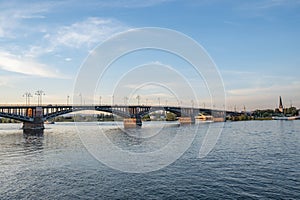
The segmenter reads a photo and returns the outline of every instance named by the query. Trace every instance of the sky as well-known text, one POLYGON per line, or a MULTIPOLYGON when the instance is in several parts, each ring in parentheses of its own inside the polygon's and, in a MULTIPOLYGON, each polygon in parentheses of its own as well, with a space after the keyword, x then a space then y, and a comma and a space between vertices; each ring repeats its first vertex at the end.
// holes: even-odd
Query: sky
MULTIPOLYGON (((132 73, 132 77, 138 77, 147 78, 149 84, 143 85, 134 85, 132 90, 125 94, 121 92, 125 90, 122 86, 116 88, 120 82, 123 86, 130 83, 129 78, 126 83, 122 83, 129 71, 136 66, 161 66, 161 74, 165 73, 165 69, 174 68, 184 79, 178 78, 177 81, 189 82, 197 94, 196 103, 200 106, 212 106, 221 107, 225 105, 212 105, 209 99, 209 92, 205 86, 204 78, 195 77, 188 63, 169 53, 149 50, 135 52, 121 58, 112 65, 96 87, 94 97, 84 96, 84 91, 74 94, 74 84, 82 66, 91 52, 109 38, 119 33, 137 28, 154 27, 170 29, 184 34, 201 45, 216 65, 224 84, 226 99, 226 108, 231 111, 235 106, 239 111, 245 107, 249 110, 269 108, 273 109, 278 107, 278 98, 282 95, 284 107, 295 106, 300 108, 300 0, 246 0, 242 1, 228 0, 151 0, 147 1, 131 0, 91 0, 86 2, 71 0, 20 1, 15 0, 7 1, 1 0, 0 5, 0 90, 2 94, 0 98, 0 104, 25 104, 24 92, 29 92, 33 94, 30 102, 37 103, 36 90, 44 90, 43 103, 48 104, 54 104, 65 103, 80 98, 85 103, 96 102, 108 104, 113 103, 119 104, 131 102, 136 104, 138 94, 143 104, 173 104, 179 103, 174 94, 160 83, 149 83, 151 71, 145 73, 141 70, 135 70, 139 74, 132 73)), ((181 101, 186 105, 193 103, 188 93, 181 101)))

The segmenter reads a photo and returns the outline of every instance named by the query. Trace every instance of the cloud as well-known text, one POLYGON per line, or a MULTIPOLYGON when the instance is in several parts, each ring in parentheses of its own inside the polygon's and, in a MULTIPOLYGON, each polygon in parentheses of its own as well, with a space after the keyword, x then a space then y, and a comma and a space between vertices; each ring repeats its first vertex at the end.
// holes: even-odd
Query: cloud
POLYGON ((278 102, 278 96, 282 96, 286 101, 285 103, 289 103, 288 100, 293 101, 298 108, 300 105, 299 97, 300 86, 299 82, 290 82, 290 84, 280 84, 280 80, 279 83, 271 86, 259 87, 248 88, 232 89, 227 91, 227 101, 229 105, 245 105, 249 108, 253 110, 259 108, 272 108, 272 109, 276 107, 278 102))
POLYGON ((259 17, 264 17, 264 13, 265 13, 273 9, 280 8, 295 8, 299 6, 300 6, 300 1, 298 0, 258 0, 254 1, 241 1, 236 7, 236 4, 233 5, 244 13, 246 10, 246 13, 250 14, 250 16, 259 17))
POLYGON ((298 0, 265 0, 261 1, 257 2, 259 3, 254 3, 253 6, 253 8, 260 9, 268 9, 276 7, 291 6, 293 6, 300 5, 300 1, 298 0))
MULTIPOLYGON (((45 15, 56 10, 54 9, 66 9, 71 10, 77 7, 79 7, 83 9, 87 9, 91 7, 96 8, 134 8, 149 7, 159 5, 163 3, 169 2, 175 0, 150 0, 146 1, 134 0, 117 0, 113 1, 101 0, 88 1, 83 4, 73 0, 58 1, 39 1, 35 2, 19 1, 15 1, 4 1, 0 2, 0 37, 15 38, 17 34, 23 34, 23 31, 15 31, 24 28, 33 28, 31 27, 26 27, 24 21, 28 20, 37 19, 43 19, 48 16, 45 15)), ((74 35, 71 37, 80 37, 75 35, 74 35)), ((82 37, 79 38, 83 39, 82 37)))
POLYGON ((47 2, 31 3, 27 3, 19 2, 17 3, 13 1, 2 1, 4 2, 0 2, 0 39, 1 37, 8 38, 15 38, 19 35, 25 34, 24 33, 24 31, 15 31, 17 30, 28 29, 32 29, 31 25, 27 27, 23 24, 25 20, 38 19, 42 19, 46 17, 42 14, 44 14, 48 12, 54 5, 53 3, 47 2))
POLYGON ((46 65, 38 62, 32 59, 24 57, 20 57, 9 53, 4 51, 0 51, 0 69, 7 71, 12 72, 28 75, 35 76, 53 78, 63 78, 63 76, 59 74, 59 72, 50 68, 46 65))
POLYGON ((0 75, 0 87, 3 86, 10 86, 10 80, 12 80, 12 77, 10 76, 4 75, 0 75))
MULTIPOLYGON (((299 82, 292 82, 289 84, 278 84, 270 86, 255 88, 242 88, 238 89, 228 90, 228 94, 235 96, 250 96, 263 95, 273 93, 273 94, 284 93, 293 93, 296 91, 300 91, 300 87, 299 82)), ((281 83, 280 80, 279 83, 281 83)))
POLYGON ((65 46, 73 48, 77 48, 86 47, 90 48, 102 41, 108 38, 114 34, 118 32, 123 31, 129 29, 129 28, 117 20, 111 19, 91 17, 83 21, 78 22, 74 23, 69 26, 65 26, 61 27, 52 35, 46 34, 45 37, 49 39, 52 43, 54 47, 61 46, 65 46))
POLYGON ((110 1, 102 0, 100 0, 95 1, 90 1, 87 5, 91 4, 98 7, 119 8, 135 8, 150 7, 162 4, 168 2, 175 1, 173 0, 149 0, 145 1, 137 0, 118 0, 110 1))
POLYGON ((268 72, 271 74, 266 74, 257 72, 245 71, 237 71, 223 70, 222 73, 225 85, 226 85, 227 103, 229 109, 233 109, 234 105, 240 106, 239 110, 242 110, 244 104, 248 110, 254 110, 258 108, 274 108, 277 106, 278 96, 283 96, 287 101, 291 100, 297 107, 300 106, 299 96, 300 86, 299 81, 294 77, 275 75, 271 72, 268 72))

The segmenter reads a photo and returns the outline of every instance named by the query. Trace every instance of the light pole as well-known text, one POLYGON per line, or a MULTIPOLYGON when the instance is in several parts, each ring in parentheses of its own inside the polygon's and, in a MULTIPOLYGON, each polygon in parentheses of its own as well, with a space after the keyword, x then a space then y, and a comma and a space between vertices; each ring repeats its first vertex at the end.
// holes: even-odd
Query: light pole
POLYGON ((146 106, 148 106, 148 98, 146 98, 146 106))
POLYGON ((112 95, 112 105, 114 105, 114 95, 112 95))
POLYGON ((38 97, 38 106, 42 105, 42 96, 45 95, 44 91, 43 90, 39 90, 35 92, 35 95, 39 96, 38 97))
POLYGON ((82 107, 82 94, 81 93, 79 94, 80 100, 80 104, 82 107))
POLYGON ((28 105, 30 105, 30 98, 32 98, 33 97, 31 93, 29 93, 27 99, 28 97, 28 105))
POLYGON ((29 92, 27 92, 22 96, 26 98, 25 99, 26 105, 30 105, 30 99, 32 96, 33 95, 29 92))
POLYGON ((67 96, 67 107, 69 104, 69 100, 70 96, 68 94, 67 96))
POLYGON ((138 101, 138 107, 140 103, 140 98, 141 98, 138 94, 137 97, 136 97, 138 101))
POLYGON ((127 105, 128 97, 126 95, 124 98, 124 105, 126 106, 127 105))
POLYGON ((160 97, 158 97, 158 102, 160 107, 160 97))
POLYGON ((102 97, 100 95, 99 100, 99 105, 101 106, 102 97))

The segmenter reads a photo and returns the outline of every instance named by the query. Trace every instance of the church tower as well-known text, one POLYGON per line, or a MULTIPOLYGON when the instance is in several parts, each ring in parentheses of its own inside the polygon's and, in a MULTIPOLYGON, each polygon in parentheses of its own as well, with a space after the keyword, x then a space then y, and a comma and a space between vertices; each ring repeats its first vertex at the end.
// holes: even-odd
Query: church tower
POLYGON ((283 110, 283 106, 281 96, 279 96, 279 110, 282 114, 283 110))

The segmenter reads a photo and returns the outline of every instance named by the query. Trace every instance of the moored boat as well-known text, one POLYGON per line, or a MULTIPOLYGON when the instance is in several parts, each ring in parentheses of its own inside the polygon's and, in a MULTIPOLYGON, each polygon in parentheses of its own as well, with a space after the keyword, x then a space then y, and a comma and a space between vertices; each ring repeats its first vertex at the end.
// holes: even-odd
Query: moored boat
POLYGON ((274 120, 299 120, 300 118, 300 116, 293 116, 289 117, 283 116, 275 116, 271 118, 274 120))
POLYGON ((45 121, 44 124, 55 124, 55 122, 53 121, 45 121))

